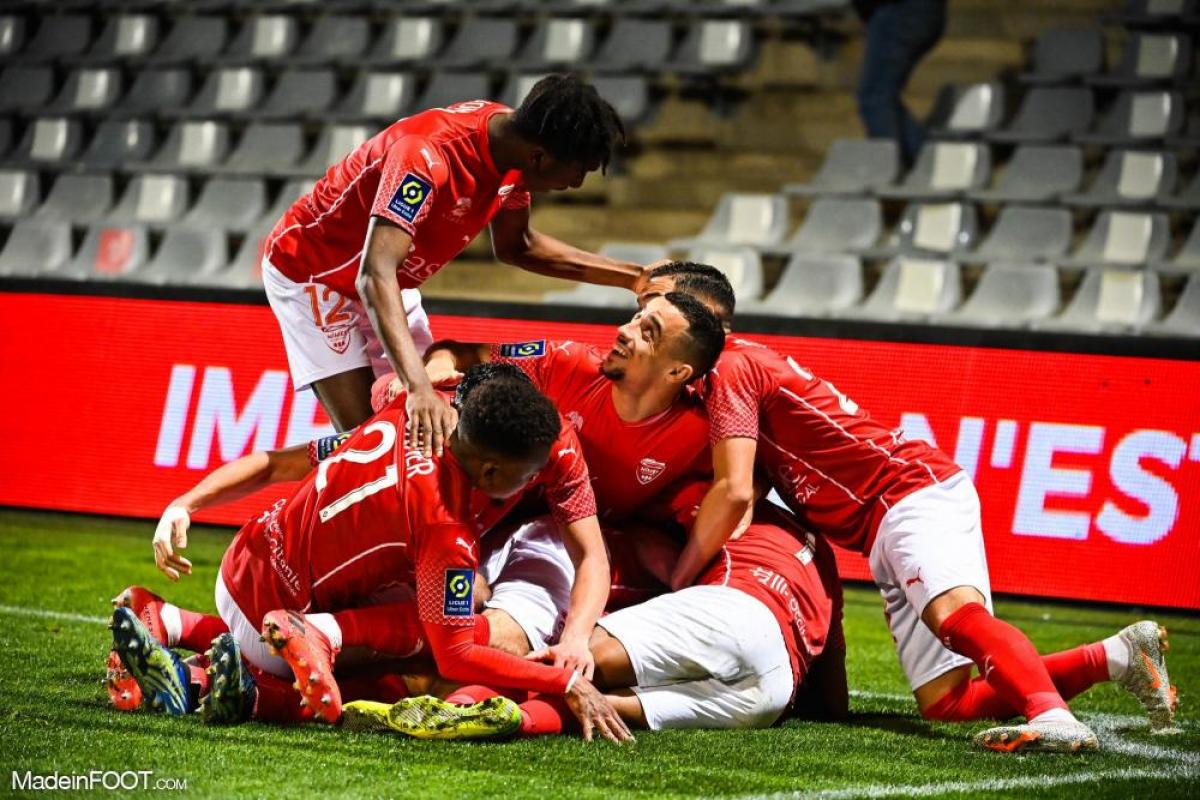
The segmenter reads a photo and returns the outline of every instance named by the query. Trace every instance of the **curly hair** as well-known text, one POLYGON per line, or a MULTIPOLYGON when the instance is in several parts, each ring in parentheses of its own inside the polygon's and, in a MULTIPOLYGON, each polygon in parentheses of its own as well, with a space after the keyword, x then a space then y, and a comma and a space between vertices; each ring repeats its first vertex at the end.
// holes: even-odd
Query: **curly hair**
POLYGON ((525 139, 541 146, 557 160, 575 164, 597 165, 605 171, 616 148, 625 142, 624 126, 612 105, 602 98, 593 86, 584 82, 577 75, 550 75, 537 82, 511 117, 512 128, 525 139))
POLYGON ((735 312, 736 298, 728 277, 716 267, 710 265, 687 261, 674 261, 655 268, 649 274, 650 279, 661 277, 675 277, 675 291, 688 293, 713 307, 723 323, 730 323, 735 312))
POLYGON ((487 362, 471 366, 465 372, 455 391, 453 405, 457 408, 461 409, 468 395, 476 388, 483 383, 491 380, 504 379, 529 381, 528 376, 519 368, 511 363, 501 362, 487 362))
POLYGON ((480 380, 462 400, 458 425, 459 435, 469 443, 499 458, 521 461, 532 461, 544 458, 560 432, 560 418, 554 406, 530 381, 511 378, 480 380))

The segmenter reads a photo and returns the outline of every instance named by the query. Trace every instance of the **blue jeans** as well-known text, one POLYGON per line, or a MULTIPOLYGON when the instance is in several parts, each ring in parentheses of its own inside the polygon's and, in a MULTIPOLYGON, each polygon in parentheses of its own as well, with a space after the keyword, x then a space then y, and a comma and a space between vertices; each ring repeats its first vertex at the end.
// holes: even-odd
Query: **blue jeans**
POLYGON ((912 163, 924 140, 924 130, 901 101, 901 93, 917 63, 939 41, 945 28, 946 0, 898 0, 878 7, 866 22, 864 57, 856 95, 860 114, 868 137, 896 139, 906 165, 912 163))

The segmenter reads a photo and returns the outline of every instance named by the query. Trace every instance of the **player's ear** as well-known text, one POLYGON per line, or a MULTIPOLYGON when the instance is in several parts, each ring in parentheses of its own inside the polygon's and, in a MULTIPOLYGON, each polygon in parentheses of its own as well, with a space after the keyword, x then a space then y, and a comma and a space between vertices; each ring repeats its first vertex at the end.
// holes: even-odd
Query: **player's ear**
POLYGON ((668 379, 672 382, 681 385, 687 384, 691 381, 694 371, 693 367, 685 362, 677 362, 668 372, 668 379))

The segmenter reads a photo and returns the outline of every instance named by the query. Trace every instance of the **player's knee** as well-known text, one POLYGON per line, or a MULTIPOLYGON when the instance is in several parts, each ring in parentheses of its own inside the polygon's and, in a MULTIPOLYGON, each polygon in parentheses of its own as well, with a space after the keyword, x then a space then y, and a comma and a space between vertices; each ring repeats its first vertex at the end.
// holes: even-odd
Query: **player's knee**
POLYGON ((483 615, 489 620, 490 630, 488 645, 493 648, 518 656, 523 656, 531 652, 531 645, 527 636, 524 631, 510 614, 500 609, 491 608, 484 610, 483 615))
POLYGON ((965 585, 952 588, 939 595, 929 602, 922 614, 922 619, 934 634, 940 636, 940 630, 947 619, 966 605, 974 603, 986 607, 986 601, 982 593, 974 587, 965 585))

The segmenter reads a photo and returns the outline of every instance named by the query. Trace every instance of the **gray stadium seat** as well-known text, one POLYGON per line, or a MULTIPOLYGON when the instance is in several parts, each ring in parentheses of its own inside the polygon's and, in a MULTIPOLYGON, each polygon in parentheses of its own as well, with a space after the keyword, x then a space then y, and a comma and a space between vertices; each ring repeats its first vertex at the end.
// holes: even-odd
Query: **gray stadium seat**
POLYGON ((26 45, 21 54, 21 60, 26 63, 50 61, 82 55, 91 43, 91 21, 86 15, 63 14, 63 15, 42 15, 36 32, 26 45))
POLYGON ((349 120, 373 119, 393 121, 407 114, 412 107, 415 94, 416 80, 412 73, 404 72, 362 71, 350 90, 336 107, 326 117, 349 120))
POLYGON ((907 206, 898 225, 889 239, 882 245, 865 249, 860 253, 865 259, 880 260, 899 255, 928 256, 951 256, 968 250, 975 244, 978 234, 978 222, 976 210, 971 204, 952 203, 914 203, 907 206))
POLYGON ((1037 37, 1030 70, 1020 76, 1021 80, 1030 83, 1060 83, 1078 79, 1084 76, 1099 73, 1103 67, 1104 47, 1102 32, 1099 28, 1053 28, 1041 32, 1037 37))
POLYGON ((159 22, 155 16, 148 14, 119 14, 108 19, 106 25, 85 56, 85 60, 93 62, 107 62, 117 60, 140 60, 149 56, 158 44, 159 34, 159 22))
POLYGON ((883 217, 880 202, 870 198, 834 197, 818 197, 808 207, 803 220, 793 235, 778 247, 777 252, 834 254, 859 251, 872 247, 878 242, 883 230, 883 217))
POLYGON ((1188 235, 1179 249, 1170 259, 1160 260, 1153 264, 1155 269, 1162 272, 1183 272, 1200 271, 1200 218, 1196 218, 1188 235))
POLYGON ((1110 150, 1098 174, 1085 192, 1061 196, 1061 202, 1070 205, 1091 207, 1102 206, 1133 206, 1162 203, 1174 189, 1177 179, 1177 161, 1173 153, 1120 150, 1110 150))
POLYGON ((1200 337, 1200 274, 1194 274, 1189 277, 1173 308, 1160 322, 1149 325, 1146 330, 1155 334, 1194 337, 1200 337))
POLYGON ((154 225, 162 225, 176 221, 182 214, 188 205, 188 188, 186 180, 179 175, 155 174, 147 174, 134 177, 127 187, 116 207, 108 214, 107 221, 114 224, 131 223, 154 225))
POLYGON ((870 193, 895 181, 900 169, 899 152, 895 141, 882 139, 838 139, 832 143, 821 166, 810 182, 789 184, 783 187, 783 193, 804 196, 842 194, 850 195, 870 193))
POLYGON ((271 228, 264 227, 254 230, 245 236, 232 261, 222 269, 199 272, 193 275, 189 282, 198 285, 240 289, 262 289, 261 269, 262 253, 271 228))
POLYGON ((1039 329, 1093 333, 1118 333, 1139 332, 1157 317, 1162 307, 1158 273, 1151 271, 1108 268, 1088 270, 1076 292, 1060 315, 1037 323, 1039 329))
POLYGON ((331 69, 316 69, 288 70, 281 73, 274 86, 262 104, 247 115, 273 119, 324 118, 325 113, 335 101, 337 94, 336 77, 331 69))
POLYGON ((598 49, 590 64, 594 70, 626 73, 636 71, 656 71, 665 64, 670 54, 672 40, 671 23, 665 20, 621 16, 616 19, 610 32, 598 49))
POLYGON ((510 75, 501 90, 498 98, 501 103, 513 108, 518 107, 535 85, 549 73, 537 73, 535 74, 514 74, 510 75))
POLYGON ((74 113, 103 113, 115 104, 121 93, 122 85, 120 71, 114 68, 95 68, 85 67, 71 72, 55 100, 46 108, 48 112, 69 114, 74 113))
MULTIPOLYGON (((259 222, 266 208, 266 190, 262 180, 254 178, 216 177, 206 181, 193 207, 180 219, 180 224, 185 227, 226 231, 245 232, 259 222)), ((224 255, 221 261, 222 266, 227 262, 224 255)))
POLYGON ((1083 153, 1078 147, 1067 145, 1021 145, 1015 150, 1006 167, 993 187, 971 190, 966 193, 969 199, 985 202, 1043 202, 1051 200, 1064 193, 1077 191, 1083 180, 1083 153))
POLYGON ((851 308, 861 301, 863 294, 862 265, 855 256, 844 254, 810 253, 794 253, 788 258, 777 286, 761 301, 748 300, 738 304, 738 313, 812 317, 835 315, 851 308))
POLYGON ((226 124, 212 120, 184 120, 173 126, 155 156, 146 162, 128 166, 155 171, 209 171, 221 164, 229 152, 229 130, 226 124))
POLYGON ((986 145, 972 142, 944 142, 930 141, 923 146, 913 167, 902 182, 894 186, 879 187, 876 191, 881 197, 915 199, 947 199, 984 186, 990 176, 991 168, 990 151, 986 145))
POLYGON ((113 169, 148 160, 156 145, 154 126, 146 120, 136 120, 106 119, 99 125, 88 146, 80 157, 81 164, 91 169, 113 169))
POLYGON ((462 101, 478 99, 488 99, 491 95, 488 77, 485 73, 467 72, 437 72, 432 77, 414 106, 417 109, 443 108, 462 101))
POLYGON ((26 130, 25 136, 12 156, 12 161, 49 165, 58 164, 64 166, 78 154, 82 146, 82 126, 79 120, 62 117, 42 117, 33 120, 26 130))
POLYGON ((226 237, 223 230, 210 228, 194 228, 177 225, 168 229, 153 258, 142 269, 119 276, 126 279, 155 284, 181 284, 192 283, 197 275, 215 272, 225 266, 228 260, 226 237))
POLYGON ((6 155, 12 146, 14 133, 13 134, 14 121, 10 118, 5 117, 0 119, 0 156, 6 155))
POLYGON ((368 18, 361 16, 330 14, 318 18, 303 41, 289 59, 290 64, 357 63, 370 48, 371 30, 368 18))
POLYGON ((984 271, 975 289, 959 309, 936 317, 937 323, 958 326, 996 328, 1020 328, 1051 317, 1058 309, 1060 302, 1059 282, 1056 269, 1051 265, 1019 264, 991 264, 984 271))
POLYGON ((70 224, 64 220, 42 219, 19 219, 13 227, 0 254, 0 275, 11 275, 30 276, 52 274, 59 271, 71 259, 71 235, 70 224))
POLYGON ((1064 256, 1071 245, 1073 230, 1071 213, 1067 209, 1010 205, 1003 206, 994 224, 975 250, 957 257, 965 263, 1011 263, 1053 261, 1064 256))
POLYGON ((396 16, 389 19, 382 35, 365 59, 365 63, 390 67, 431 63, 443 44, 444 28, 441 20, 433 17, 396 16))
POLYGON ((211 15, 183 15, 176 18, 171 30, 147 61, 156 64, 181 64, 193 62, 203 66, 211 65, 226 45, 229 34, 229 24, 225 16, 211 15))
POLYGON ((729 280, 737 299, 753 300, 763 295, 764 281, 761 259, 757 251, 749 247, 726 245, 703 245, 688 251, 687 260, 710 265, 722 271, 729 280))
POLYGON ((1101 75, 1089 77, 1088 82, 1098 86, 1125 87, 1185 80, 1192 65, 1192 42, 1187 36, 1171 33, 1131 33, 1125 44, 1122 59, 1112 71, 1101 75))
POLYGON ((291 169, 282 171, 285 174, 300 176, 318 176, 324 174, 328 167, 339 161, 369 138, 373 132, 372 128, 364 125, 344 124, 335 124, 324 127, 308 157, 291 169))
POLYGON ((1200 209, 1200 169, 1198 169, 1189 183, 1176 194, 1159 199, 1159 204, 1172 209, 1195 210, 1200 209))
POLYGON ((645 77, 638 75, 599 75, 592 78, 591 82, 599 94, 613 106, 625 126, 633 126, 645 120, 652 110, 648 81, 645 77))
POLYGON ((1176 25, 1188 17, 1194 15, 1197 11, 1195 0, 1128 0, 1124 8, 1113 20, 1127 27, 1155 27, 1176 25))
POLYGON ((220 60, 233 63, 243 63, 251 61, 282 61, 288 57, 297 44, 299 31, 297 17, 287 14, 263 14, 248 17, 238 34, 231 40, 228 46, 220 56, 220 60))
POLYGON ((27 31, 26 22, 23 17, 13 14, 0 15, 0 58, 7 59, 19 53, 25 44, 27 31))
POLYGON ((789 225, 789 211, 787 199, 779 194, 726 193, 721 198, 704 228, 697 236, 673 240, 668 244, 673 250, 706 245, 742 245, 760 248, 774 247, 783 241, 789 225))
POLYGON ((1169 248, 1169 223, 1165 214, 1128 211, 1105 210, 1100 213, 1082 244, 1068 257, 1058 260, 1060 266, 1083 268, 1108 265, 1135 266, 1161 261, 1169 248))
POLYGON ((670 62, 662 67, 667 70, 684 74, 704 74, 737 71, 748 65, 754 54, 754 33, 748 21, 741 19, 700 19, 693 24, 670 62))
POLYGON ((251 112, 259 106, 264 92, 264 82, 262 72, 254 67, 227 67, 213 70, 185 112, 190 116, 205 117, 251 112))
POLYGON ((1115 145, 1164 139, 1178 132, 1182 127, 1184 107, 1183 96, 1177 92, 1165 91, 1127 91, 1120 94, 1109 111, 1099 121, 1092 131, 1075 135, 1075 140, 1082 143, 1105 145, 1115 145))
POLYGON ((284 174, 296 168, 305 153, 304 137, 300 125, 293 123, 253 123, 247 127, 236 147, 221 167, 222 171, 243 174, 284 174))
POLYGON ((545 19, 536 29, 515 60, 516 65, 522 70, 544 70, 568 68, 587 61, 594 45, 594 31, 590 19, 576 17, 545 19))
POLYGON ((1005 114, 1005 94, 1001 82, 988 82, 944 87, 938 105, 944 106, 944 114, 937 114, 928 126, 931 135, 938 138, 964 138, 985 135, 997 128, 1005 114))
POLYGON ((0 219, 11 219, 27 215, 38 203, 40 190, 37 172, 13 169, 0 169, 0 219))
POLYGON ((50 67, 14 65, 4 68, 0 75, 0 113, 23 112, 32 112, 40 109, 49 101, 54 89, 54 74, 50 67))
POLYGON ((1176 149, 1200 149, 1200 108, 1193 108, 1182 130, 1167 137, 1166 142, 1167 146, 1176 149))
POLYGON ((130 116, 157 116, 161 114, 176 114, 186 108, 193 91, 193 83, 190 71, 183 68, 174 67, 163 69, 148 69, 140 71, 126 95, 113 110, 115 115, 130 116))
POLYGON ((308 179, 294 179, 286 182, 279 190, 270 209, 264 213, 256 227, 262 227, 266 229, 263 234, 267 233, 291 206, 301 197, 309 193, 313 188, 315 181, 308 179))
POLYGON ((888 321, 919 321, 951 311, 961 300, 961 277, 958 265, 948 261, 908 256, 902 256, 888 263, 873 291, 862 304, 845 310, 842 316, 888 321))
POLYGON ((63 276, 90 279, 116 279, 140 269, 147 262, 149 255, 149 238, 145 228, 138 225, 98 225, 88 229, 80 249, 73 259, 62 268, 63 276))
POLYGON ((1005 143, 1054 142, 1085 132, 1092 123, 1094 116, 1094 100, 1092 91, 1082 87, 1035 87, 1027 94, 1013 119, 1002 128, 987 134, 992 141, 1005 143))
POLYGON ((114 197, 114 181, 110 174, 80 174, 64 173, 57 177, 46 198, 36 211, 35 216, 44 220, 63 221, 77 225, 85 225, 102 221, 112 205, 114 197))
POLYGON ((460 69, 476 67, 505 66, 514 56, 518 41, 518 27, 513 19, 474 16, 465 21, 437 61, 439 68, 460 69))

